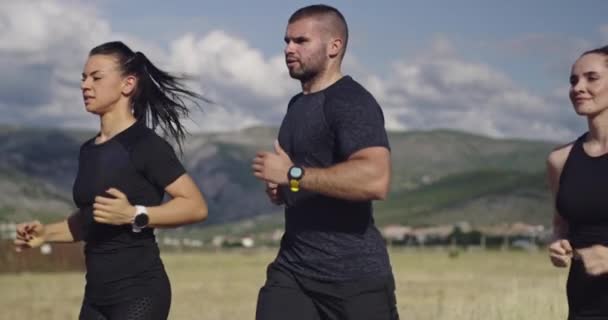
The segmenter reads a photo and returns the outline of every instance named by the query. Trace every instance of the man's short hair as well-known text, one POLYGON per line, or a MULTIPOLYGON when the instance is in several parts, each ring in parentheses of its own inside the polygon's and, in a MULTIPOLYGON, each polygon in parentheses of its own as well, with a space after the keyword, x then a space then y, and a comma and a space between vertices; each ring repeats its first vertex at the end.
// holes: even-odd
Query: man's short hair
POLYGON ((306 18, 323 17, 331 19, 331 28, 339 34, 343 39, 343 44, 342 57, 345 53, 348 41, 348 27, 345 19, 341 12, 335 8, 324 4, 317 4, 304 7, 299 9, 292 14, 288 21, 289 24, 293 23, 301 19, 306 18))

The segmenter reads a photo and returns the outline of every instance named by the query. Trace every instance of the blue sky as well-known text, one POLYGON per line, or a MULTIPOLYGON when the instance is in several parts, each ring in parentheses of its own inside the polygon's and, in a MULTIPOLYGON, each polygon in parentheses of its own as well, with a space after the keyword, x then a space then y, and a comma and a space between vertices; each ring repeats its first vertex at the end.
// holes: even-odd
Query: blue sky
MULTIPOLYGON (((390 68, 386 62, 411 55, 424 49, 434 37, 441 36, 449 38, 462 56, 497 65, 529 85, 545 87, 550 84, 529 81, 531 73, 527 71, 546 59, 553 60, 550 53, 532 48, 526 53, 502 52, 496 43, 514 41, 534 34, 562 40, 586 39, 598 45, 603 44, 599 26, 607 23, 608 2, 601 0, 579 2, 562 0, 550 1, 492 1, 474 0, 452 1, 443 0, 411 1, 387 1, 332 1, 324 2, 340 9, 347 18, 351 29, 351 42, 349 50, 356 54, 366 66, 385 72, 390 68)), ((269 56, 281 51, 284 27, 289 14, 298 8, 315 2, 303 1, 256 1, 254 6, 251 1, 175 1, 147 1, 150 10, 142 10, 139 1, 106 0, 101 2, 102 15, 112 22, 112 26, 116 31, 132 33, 144 39, 166 45, 172 38, 187 32, 203 34, 215 29, 220 29, 245 39, 269 56)), ((567 77, 558 80, 564 83, 567 77)))
MULTIPOLYGON (((477 0, 449 1, 344 1, 325 2, 340 9, 348 21, 351 35, 344 72, 353 75, 374 94, 383 107, 389 130, 452 128, 498 137, 538 138, 563 141, 573 138, 583 130, 585 122, 573 113, 567 98, 569 68, 578 55, 585 50, 608 44, 608 1, 594 0, 481 1, 477 0)), ((150 56, 154 62, 169 70, 197 74, 199 81, 193 85, 219 102, 195 119, 194 130, 229 130, 253 125, 278 124, 289 97, 299 90, 297 83, 288 77, 282 62, 283 35, 287 18, 295 9, 315 2, 299 1, 125 1, 121 0, 77 1, 9 1, 0 3, 0 65, 7 75, 0 84, 0 111, 10 111, 11 115, 0 121, 24 125, 49 125, 96 128, 96 119, 82 111, 82 103, 76 82, 89 49, 100 42, 119 39, 150 56)))

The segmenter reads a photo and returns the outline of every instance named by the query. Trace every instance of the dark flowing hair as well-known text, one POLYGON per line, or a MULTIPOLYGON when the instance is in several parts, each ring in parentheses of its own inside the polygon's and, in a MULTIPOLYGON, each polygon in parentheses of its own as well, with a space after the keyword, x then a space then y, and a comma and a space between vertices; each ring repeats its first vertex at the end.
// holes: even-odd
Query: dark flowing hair
POLYGON ((88 56, 99 55, 110 55, 118 59, 118 65, 123 75, 132 75, 138 78, 137 86, 131 100, 134 116, 138 121, 142 121, 153 130, 160 126, 164 136, 172 136, 182 153, 182 144, 187 132, 180 119, 189 117, 190 111, 186 105, 186 101, 190 101, 200 108, 199 101, 210 102, 210 100, 195 92, 188 90, 181 82, 187 78, 170 74, 158 68, 141 52, 133 52, 130 48, 120 41, 115 41, 102 44, 91 49, 88 56))

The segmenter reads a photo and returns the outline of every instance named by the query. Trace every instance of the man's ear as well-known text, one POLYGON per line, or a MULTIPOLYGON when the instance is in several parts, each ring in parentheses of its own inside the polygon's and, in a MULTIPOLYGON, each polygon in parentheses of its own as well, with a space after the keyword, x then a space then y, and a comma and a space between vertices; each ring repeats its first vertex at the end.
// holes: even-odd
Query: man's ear
POLYGON ((329 43, 328 53, 331 58, 338 56, 341 52, 344 44, 343 39, 339 38, 332 38, 330 42, 329 43))
POLYGON ((132 75, 128 75, 123 79, 122 94, 126 96, 129 96, 135 93, 136 86, 138 81, 137 77, 136 77, 132 75))

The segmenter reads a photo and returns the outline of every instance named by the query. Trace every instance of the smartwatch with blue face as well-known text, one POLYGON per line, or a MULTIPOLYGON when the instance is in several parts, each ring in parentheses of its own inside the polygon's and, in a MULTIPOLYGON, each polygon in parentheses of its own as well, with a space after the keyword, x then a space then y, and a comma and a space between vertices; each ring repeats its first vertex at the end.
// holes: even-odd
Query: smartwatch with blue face
POLYGON ((293 165, 288 171, 288 178, 290 190, 293 192, 298 192, 300 189, 300 181, 302 178, 304 174, 304 170, 301 166, 293 165))

